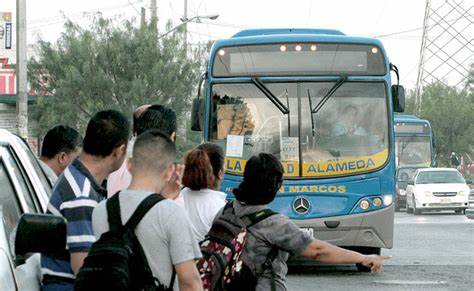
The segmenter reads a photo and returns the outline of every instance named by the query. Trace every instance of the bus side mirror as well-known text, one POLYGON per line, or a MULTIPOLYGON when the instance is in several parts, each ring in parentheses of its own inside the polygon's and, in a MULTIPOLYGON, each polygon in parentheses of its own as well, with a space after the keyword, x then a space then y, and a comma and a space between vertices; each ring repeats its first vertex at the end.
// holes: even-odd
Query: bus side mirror
POLYGON ((19 262, 23 261, 26 255, 30 253, 60 253, 66 251, 66 221, 63 217, 46 214, 23 214, 19 220, 14 241, 15 249, 15 261, 19 262))
POLYGON ((399 85, 392 85, 392 94, 394 111, 397 112, 404 112, 405 108, 405 91, 403 86, 399 85))
POLYGON ((204 116, 204 103, 205 103, 203 98, 197 98, 193 100, 191 115, 191 130, 194 131, 202 131, 202 128, 204 116))

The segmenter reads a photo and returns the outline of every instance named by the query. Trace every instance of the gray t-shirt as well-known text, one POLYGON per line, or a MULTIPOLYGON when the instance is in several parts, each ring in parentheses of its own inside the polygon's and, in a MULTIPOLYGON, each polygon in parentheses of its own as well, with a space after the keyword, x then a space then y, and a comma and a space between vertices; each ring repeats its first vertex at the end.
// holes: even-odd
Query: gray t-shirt
MULTIPOLYGON (((261 274, 258 281, 257 291, 271 290, 271 274, 270 270, 265 270, 263 266, 269 253, 272 249, 272 246, 279 248, 279 254, 273 262, 273 269, 276 275, 276 290, 286 290, 286 275, 288 270, 286 262, 290 253, 295 254, 301 254, 314 239, 307 232, 303 231, 286 216, 279 214, 275 214, 254 225, 249 228, 249 234, 247 244, 243 254, 244 261, 254 262, 257 274, 261 274)), ((265 206, 246 206, 234 200, 233 207, 234 205, 235 215, 240 217, 257 212, 266 208, 265 206)))
MULTIPOLYGON (((154 276, 163 284, 169 286, 172 273, 172 266, 187 261, 196 259, 201 257, 200 249, 195 239, 186 213, 184 209, 173 201, 167 199, 160 202, 151 209, 143 218, 136 228, 136 234, 140 242, 154 276)), ((147 192, 134 190, 125 190, 120 193, 119 199, 121 210, 122 223, 126 223, 138 206, 151 192, 147 192)), ((94 209, 92 219, 94 233, 97 239, 105 232, 109 230, 105 200, 94 209)))

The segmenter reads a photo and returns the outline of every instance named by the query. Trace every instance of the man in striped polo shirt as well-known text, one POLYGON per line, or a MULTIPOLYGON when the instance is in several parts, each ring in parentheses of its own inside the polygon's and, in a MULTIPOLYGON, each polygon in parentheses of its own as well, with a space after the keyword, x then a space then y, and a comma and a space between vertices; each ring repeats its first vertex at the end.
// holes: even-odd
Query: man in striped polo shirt
POLYGON ((124 115, 116 111, 108 110, 99 112, 89 121, 83 143, 83 151, 77 159, 65 170, 56 183, 48 207, 48 213, 63 216, 67 221, 67 250, 62 254, 42 254, 41 262, 42 280, 42 290, 73 290, 74 280, 91 246, 95 241, 92 225, 92 211, 98 203, 107 197, 107 190, 101 186, 108 175, 119 168, 123 163, 130 134, 130 123, 124 115))

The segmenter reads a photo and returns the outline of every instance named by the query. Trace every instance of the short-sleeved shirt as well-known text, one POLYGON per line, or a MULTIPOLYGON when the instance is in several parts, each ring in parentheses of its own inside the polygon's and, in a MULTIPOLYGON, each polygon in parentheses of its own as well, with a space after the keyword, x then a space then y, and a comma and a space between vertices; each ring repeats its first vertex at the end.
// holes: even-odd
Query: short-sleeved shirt
MULTIPOLYGON (((271 272, 263 267, 264 264, 271 250, 275 247, 279 249, 278 255, 273 261, 273 267, 276 277, 276 290, 286 290, 286 275, 288 270, 286 261, 288 260, 290 254, 301 254, 309 245, 315 239, 306 232, 302 230, 293 222, 288 217, 281 214, 275 214, 257 223, 250 228, 247 244, 243 253, 243 260, 255 263, 256 273, 260 274, 256 291, 271 290, 271 272)), ((241 217, 266 209, 266 206, 248 206, 234 200, 233 204, 235 215, 241 217)))
MULTIPOLYGON (((187 261, 196 259, 201 257, 200 249, 195 239, 187 216, 183 207, 171 200, 165 199, 153 207, 142 219, 138 225, 135 232, 140 243, 143 249, 149 265, 155 278, 159 280, 161 284, 169 286, 172 274, 173 266, 187 261)), ((122 223, 126 223, 141 202, 153 192, 133 190, 123 190, 119 195, 122 223)), ((93 213, 93 227, 96 239, 109 230, 107 211, 105 200, 97 206, 93 213)))
POLYGON ((209 230, 217 213, 226 205, 226 193, 209 189, 203 189, 196 191, 186 187, 181 192, 184 202, 185 208, 190 220, 193 232, 197 240, 198 241, 202 241, 209 230))
POLYGON ((41 263, 41 267, 44 285, 56 282, 67 282, 71 284, 71 289, 75 276, 71 268, 70 261, 70 253, 81 252, 88 252, 95 239, 92 227, 92 211, 107 195, 106 190, 99 185, 85 166, 76 158, 65 170, 58 179, 55 185, 46 211, 51 214, 62 216, 67 220, 67 251, 63 254, 54 255, 42 254, 41 263))

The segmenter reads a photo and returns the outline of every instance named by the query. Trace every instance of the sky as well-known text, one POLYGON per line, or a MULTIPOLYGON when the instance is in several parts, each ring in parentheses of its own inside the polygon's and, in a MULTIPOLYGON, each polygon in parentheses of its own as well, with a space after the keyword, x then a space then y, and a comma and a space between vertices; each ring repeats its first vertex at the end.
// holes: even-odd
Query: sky
MULTIPOLYGON (((333 0, 329 1, 313 0, 241 0, 237 1, 221 0, 188 0, 188 16, 219 14, 218 20, 189 24, 188 29, 189 33, 188 42, 197 43, 201 41, 228 38, 240 30, 248 28, 326 28, 337 29, 351 36, 377 37, 382 40, 391 62, 398 66, 401 76, 400 83, 409 88, 415 88, 418 69, 425 0, 333 0), (385 35, 412 29, 418 29, 413 31, 389 36, 385 35)), ((56 40, 62 31, 65 17, 77 22, 86 27, 95 13, 99 11, 106 17, 139 18, 140 7, 148 8, 146 16, 150 17, 150 0, 83 0, 79 1, 63 0, 27 0, 27 15, 28 43, 33 44, 40 38, 50 41, 56 40)), ((165 23, 170 20, 179 25, 184 9, 184 0, 157 0, 160 32, 165 32, 165 23)), ((15 12, 15 0, 0 0, 0 12, 10 11, 15 12)))

